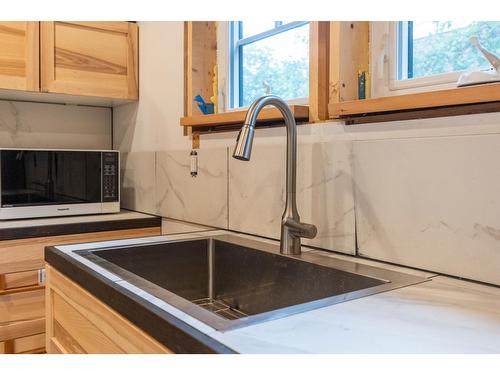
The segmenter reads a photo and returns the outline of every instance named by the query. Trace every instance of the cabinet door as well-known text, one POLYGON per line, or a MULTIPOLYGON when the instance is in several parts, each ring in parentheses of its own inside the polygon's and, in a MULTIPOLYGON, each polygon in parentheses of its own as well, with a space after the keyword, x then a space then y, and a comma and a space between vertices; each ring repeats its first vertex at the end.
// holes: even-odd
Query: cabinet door
POLYGON ((41 22, 41 87, 43 92, 62 93, 122 99, 138 99, 138 58, 137 41, 138 31, 136 23, 124 22, 41 22))
POLYGON ((31 91, 39 91, 39 22, 0 22, 0 88, 31 91))

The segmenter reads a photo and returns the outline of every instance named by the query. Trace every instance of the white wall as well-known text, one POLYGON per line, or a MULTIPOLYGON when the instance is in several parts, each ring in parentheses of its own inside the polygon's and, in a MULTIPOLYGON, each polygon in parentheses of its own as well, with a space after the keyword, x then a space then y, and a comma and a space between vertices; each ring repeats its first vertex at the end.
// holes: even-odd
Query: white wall
POLYGON ((85 106, 66 105, 9 101, 4 100, 0 102, 0 147, 39 148, 68 148, 91 149, 112 149, 112 130, 111 109, 85 106))
MULTIPOLYGON (((500 146, 500 113, 350 126, 336 122, 299 126, 299 169, 298 206, 303 220, 317 224, 320 236, 306 243, 322 248, 354 254, 356 231, 360 253, 364 256, 499 284, 500 247, 498 237, 500 230, 500 201, 497 197, 500 179, 496 165, 500 146)), ((277 238, 284 194, 284 128, 257 129, 252 160, 246 164, 230 158, 236 132, 202 135, 199 154, 200 172, 196 179, 189 176, 190 140, 182 135, 179 120, 183 112, 183 26, 181 22, 140 22, 140 102, 114 109, 115 146, 124 153, 123 173, 124 203, 126 207, 146 212, 159 213, 165 217, 277 238)))
POLYGON ((188 149, 190 142, 182 133, 178 122, 183 113, 183 22, 139 22, 139 88, 140 102, 123 105, 114 109, 113 113, 114 133, 114 148, 120 150, 122 154, 122 205, 127 208, 150 213, 158 213, 156 194, 156 150, 188 149))

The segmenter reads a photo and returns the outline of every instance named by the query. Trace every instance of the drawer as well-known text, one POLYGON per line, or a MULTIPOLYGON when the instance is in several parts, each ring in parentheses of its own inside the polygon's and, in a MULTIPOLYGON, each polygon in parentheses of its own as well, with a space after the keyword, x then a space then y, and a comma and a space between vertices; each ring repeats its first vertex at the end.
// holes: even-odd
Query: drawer
POLYGON ((43 334, 38 334, 19 338, 12 340, 0 342, 0 354, 4 354, 41 353, 45 353, 45 334, 41 333, 43 334))
POLYGON ((45 292, 43 288, 40 289, 23 292, 0 295, 0 326, 17 321, 24 321, 37 319, 45 316, 45 292))
POLYGON ((0 292, 5 291, 39 285, 39 270, 31 270, 29 271, 11 273, 0 275, 0 292))
POLYGON ((9 341, 14 340, 18 338, 41 334, 45 333, 45 318, 37 318, 37 319, 12 322, 5 324, 0 324, 0 341, 9 341))

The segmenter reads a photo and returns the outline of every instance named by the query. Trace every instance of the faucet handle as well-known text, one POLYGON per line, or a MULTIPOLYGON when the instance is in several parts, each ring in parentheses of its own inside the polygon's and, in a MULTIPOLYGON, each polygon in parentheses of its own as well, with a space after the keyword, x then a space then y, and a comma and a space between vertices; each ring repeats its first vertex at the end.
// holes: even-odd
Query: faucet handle
POLYGON ((317 236, 317 230, 316 226, 312 224, 304 223, 297 221, 291 218, 287 218, 283 224, 290 229, 293 235, 297 237, 301 237, 311 239, 317 236))
POLYGON ((298 235, 301 237, 311 239, 316 237, 317 233, 317 228, 315 225, 306 223, 299 223, 301 228, 298 235))

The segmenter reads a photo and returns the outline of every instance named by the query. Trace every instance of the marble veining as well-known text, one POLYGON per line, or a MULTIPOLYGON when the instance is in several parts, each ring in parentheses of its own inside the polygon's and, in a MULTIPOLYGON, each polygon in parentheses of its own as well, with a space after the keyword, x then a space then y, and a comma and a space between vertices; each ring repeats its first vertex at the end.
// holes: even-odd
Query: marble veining
POLYGON ((84 106, 66 106, 57 104, 22 102, 0 100, 0 147, 39 148, 45 148, 108 149, 112 148, 111 139, 111 109, 103 108, 84 106))
POLYGON ((121 152, 121 160, 120 164, 121 170, 121 206, 125 208, 153 214, 157 214, 156 195, 156 173, 155 169, 156 161, 156 152, 135 152, 121 152))
POLYGON ((452 279, 439 276, 424 283, 374 295, 273 321, 224 333, 214 332, 210 334, 234 349, 247 353, 352 353, 371 354, 400 353, 416 354, 441 353, 500 353, 500 300, 498 296, 498 288, 490 287, 477 288, 473 283, 458 282, 452 279))
POLYGON ((227 228, 227 157, 228 149, 224 147, 209 149, 198 149, 198 173, 196 177, 192 177, 190 171, 190 156, 188 151, 181 150, 177 151, 163 151, 157 152, 156 176, 157 196, 156 202, 158 212, 164 217, 191 222, 204 225, 222 228, 227 228))
POLYGON ((499 245, 500 235, 500 199, 498 193, 500 189, 500 176, 491 172, 497 170, 500 157, 500 134, 420 138, 359 141, 354 141, 354 180, 359 253, 366 257, 437 272, 500 285, 500 249, 499 245))
MULTIPOLYGON (((303 244, 353 254, 355 250, 354 245, 354 203, 353 199, 350 156, 352 152, 350 142, 332 140, 328 142, 313 142, 299 143, 297 166, 297 204, 302 221, 316 224, 318 233, 315 239, 303 239, 303 244)), ((281 218, 285 204, 285 143, 269 145, 254 145, 250 162, 243 162, 230 158, 229 163, 229 229, 279 239, 281 218)))

